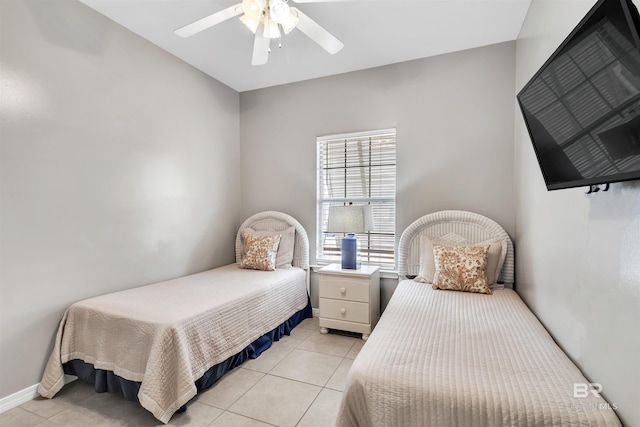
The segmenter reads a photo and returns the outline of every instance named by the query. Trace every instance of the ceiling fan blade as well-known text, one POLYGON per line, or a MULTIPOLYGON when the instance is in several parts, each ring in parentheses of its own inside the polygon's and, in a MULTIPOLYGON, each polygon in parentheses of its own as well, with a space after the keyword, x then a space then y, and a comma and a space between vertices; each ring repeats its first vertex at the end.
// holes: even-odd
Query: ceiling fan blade
POLYGON ((262 36, 262 24, 256 33, 254 40, 254 44, 252 60, 252 65, 256 66, 259 65, 263 65, 267 63, 269 54, 270 39, 262 36))
POLYGON ((326 50, 331 54, 334 54, 340 51, 344 46, 344 44, 334 36, 321 26, 298 9, 296 8, 290 8, 296 12, 299 20, 296 27, 314 41, 326 50))
POLYGON ((241 14, 242 12, 242 3, 239 3, 196 21, 180 28, 174 31, 175 34, 182 37, 188 37, 241 14))

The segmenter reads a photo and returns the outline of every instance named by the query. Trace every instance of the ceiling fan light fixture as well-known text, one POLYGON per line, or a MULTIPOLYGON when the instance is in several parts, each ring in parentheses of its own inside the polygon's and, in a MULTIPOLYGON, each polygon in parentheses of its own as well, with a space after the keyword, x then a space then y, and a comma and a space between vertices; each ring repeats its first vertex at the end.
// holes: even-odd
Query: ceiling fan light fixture
POLYGON ((294 9, 290 9, 289 15, 286 18, 281 24, 282 28, 285 33, 285 34, 289 34, 297 25, 299 21, 299 19, 297 13, 294 9))
POLYGON ((298 20, 297 15, 288 5, 286 1, 282 0, 243 0, 242 5, 242 9, 244 13, 240 18, 241 22, 255 35, 257 31, 261 31, 263 37, 269 39, 280 38, 283 32, 287 35, 297 24, 298 20), (263 29, 258 28, 262 23, 263 29))
POLYGON ((286 1, 280 0, 270 0, 269 5, 269 15, 272 20, 278 24, 283 24, 290 14, 290 8, 286 1))
POLYGON ((264 31, 263 36, 270 39, 279 38, 281 37, 280 28, 279 30, 279 25, 272 20, 268 17, 265 17, 264 22, 264 31))
POLYGON ((240 20, 251 32, 255 34, 257 30, 260 23, 260 18, 257 19, 246 14, 242 16, 241 15, 240 20))
POLYGON ((245 15, 246 15, 257 20, 259 20, 263 13, 266 7, 266 0, 242 0, 242 9, 245 15))

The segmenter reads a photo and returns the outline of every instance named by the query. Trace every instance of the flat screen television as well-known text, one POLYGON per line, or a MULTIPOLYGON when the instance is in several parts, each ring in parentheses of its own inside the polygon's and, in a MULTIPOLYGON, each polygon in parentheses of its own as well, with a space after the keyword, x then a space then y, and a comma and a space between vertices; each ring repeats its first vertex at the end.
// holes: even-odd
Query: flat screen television
POLYGON ((517 98, 548 190, 585 186, 640 179, 640 15, 631 0, 600 0, 594 6, 518 94, 517 98))

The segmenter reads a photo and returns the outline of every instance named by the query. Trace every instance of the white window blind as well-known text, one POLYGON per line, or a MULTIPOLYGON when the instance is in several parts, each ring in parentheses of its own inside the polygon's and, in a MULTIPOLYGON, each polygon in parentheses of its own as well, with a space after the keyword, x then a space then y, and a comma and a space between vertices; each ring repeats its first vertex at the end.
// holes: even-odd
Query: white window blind
POLYGON ((317 141, 318 148, 317 181, 317 262, 340 262, 340 242, 343 235, 327 232, 327 226, 329 207, 333 205, 371 205, 373 216, 373 230, 367 233, 356 235, 360 244, 360 258, 363 264, 371 264, 391 269, 395 268, 395 229, 396 159, 396 129, 375 131, 319 137, 317 141))

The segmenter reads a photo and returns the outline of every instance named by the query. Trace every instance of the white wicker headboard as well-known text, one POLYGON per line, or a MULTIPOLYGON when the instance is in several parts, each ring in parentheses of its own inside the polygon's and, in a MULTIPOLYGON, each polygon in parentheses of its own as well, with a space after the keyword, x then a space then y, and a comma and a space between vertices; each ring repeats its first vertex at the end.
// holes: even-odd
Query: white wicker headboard
POLYGON ((307 234, 305 230, 299 222, 292 217, 284 213, 275 211, 267 211, 255 214, 245 220, 239 228, 236 238, 235 246, 236 262, 241 262, 244 247, 242 237, 242 230, 248 227, 258 230, 268 230, 279 231, 284 230, 291 226, 295 226, 295 235, 294 256, 292 265, 307 270, 309 269, 309 242, 307 234))
POLYGON ((475 213, 463 211, 447 210, 425 215, 414 222, 403 232, 400 238, 398 248, 398 271, 401 279, 409 275, 417 275, 420 267, 420 235, 426 235, 432 238, 460 243, 476 243, 492 238, 507 238, 508 248, 504 264, 498 280, 504 283, 505 287, 513 288, 514 278, 514 251, 512 242, 505 230, 493 220, 475 213))

